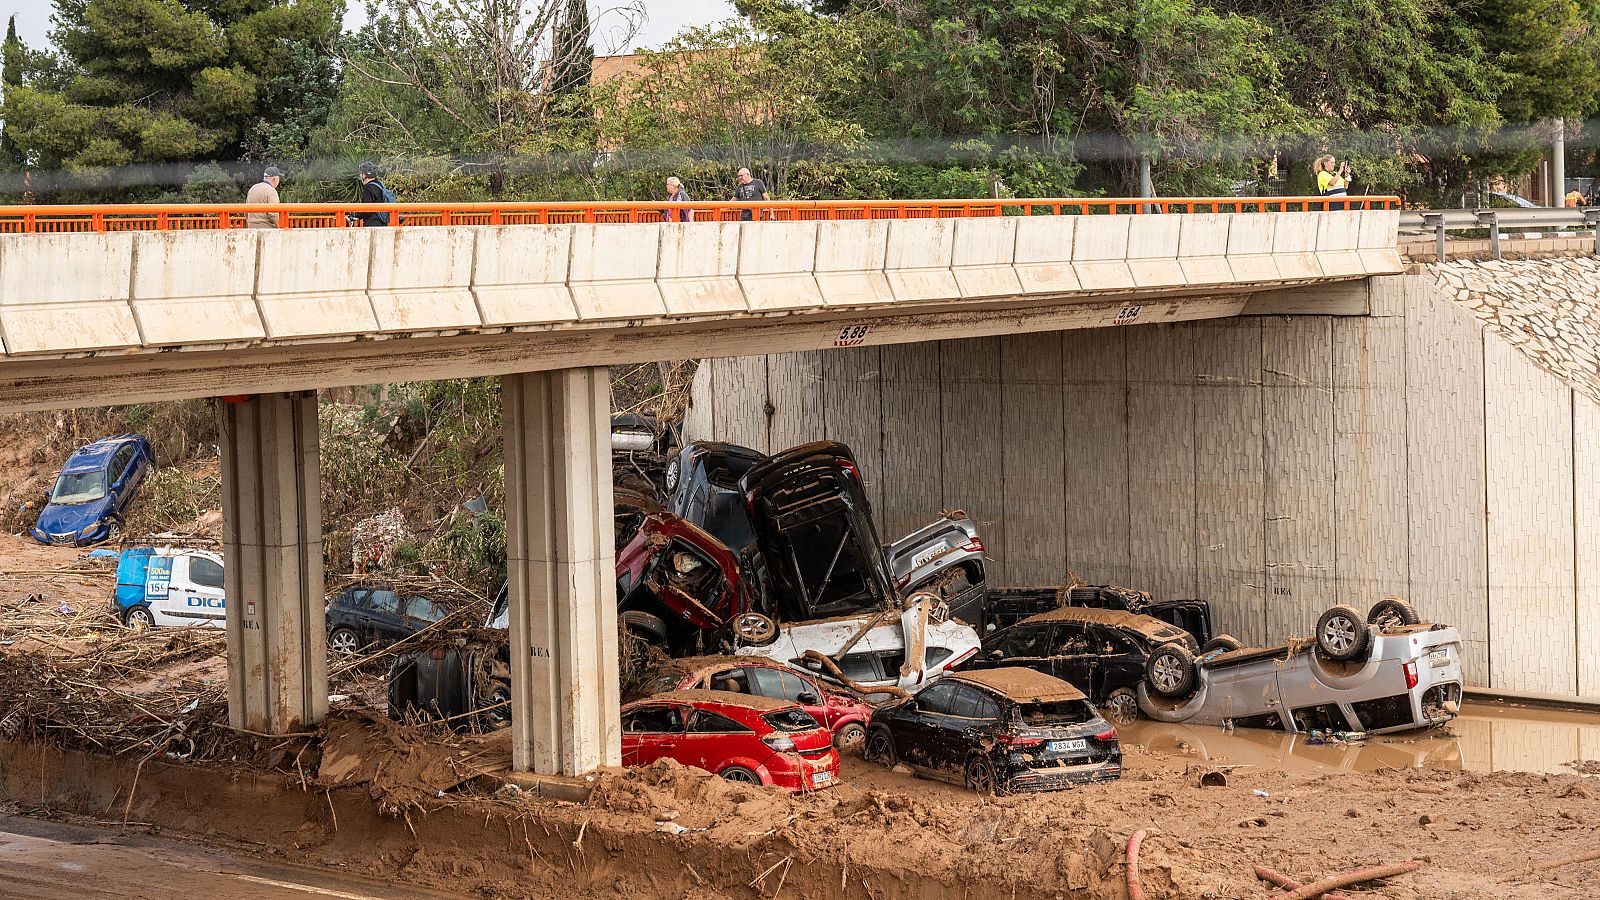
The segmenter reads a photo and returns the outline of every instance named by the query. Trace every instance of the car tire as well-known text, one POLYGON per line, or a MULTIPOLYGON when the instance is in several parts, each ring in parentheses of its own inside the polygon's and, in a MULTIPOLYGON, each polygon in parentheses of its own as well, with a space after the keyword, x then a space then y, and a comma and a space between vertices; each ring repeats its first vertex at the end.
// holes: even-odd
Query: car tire
POLYGON ((328 633, 327 645, 329 650, 339 655, 347 657, 354 656, 361 648, 359 637, 353 629, 345 626, 337 626, 328 633))
POLYGON ((1122 687, 1116 689, 1109 694, 1102 705, 1108 719, 1115 725, 1127 725, 1137 720, 1141 714, 1136 693, 1132 688, 1122 687))
POLYGON ((124 626, 130 630, 139 631, 155 626, 153 614, 146 605, 141 604, 130 608, 124 613, 123 620, 124 626))
POLYGON ((967 761, 963 768, 963 781, 966 787, 983 796, 994 796, 1004 792, 999 782, 993 762, 986 756, 974 753, 967 761))
POLYGON ((880 727, 868 731, 864 753, 864 758, 869 761, 877 762, 888 768, 894 767, 898 762, 897 752, 892 735, 887 728, 880 727))
POLYGON ((511 723, 511 710, 509 704, 511 697, 511 689, 509 683, 497 680, 495 686, 484 699, 487 708, 478 714, 478 722, 480 731, 485 733, 497 731, 508 727, 511 723))
POLYGON ((853 722, 841 728, 834 736, 834 746, 841 751, 860 744, 864 740, 866 733, 864 726, 859 723, 853 722))
POLYGON ((1231 652, 1241 649, 1241 643, 1230 634, 1219 634, 1206 643, 1202 648, 1202 655, 1209 654, 1216 651, 1231 652))
POLYGON ((1374 604, 1369 611, 1366 623, 1387 627, 1413 626, 1420 623, 1420 617, 1412 605, 1398 597, 1391 596, 1383 599, 1374 604))
POLYGON ((736 645, 758 647, 770 645, 779 638, 779 630, 777 622, 765 614, 750 612, 739 615, 734 619, 733 626, 736 645))
POLYGON ((621 614, 621 623, 628 632, 640 640, 653 646, 665 647, 667 636, 666 624, 657 616, 637 610, 629 610, 621 614))
POLYGON ((1317 650, 1326 659, 1343 662, 1364 658, 1370 642, 1370 634, 1367 623, 1355 608, 1341 604, 1328 609, 1318 619, 1315 633, 1317 650))
POLYGON ((1194 690, 1196 679, 1194 656, 1183 644, 1169 643, 1159 647, 1149 655, 1146 666, 1146 681, 1150 689, 1159 696, 1172 699, 1187 697, 1194 690))
POLYGON ((723 769, 718 773, 720 777, 731 782, 755 785, 759 786, 763 783, 760 777, 755 771, 743 766, 732 765, 723 769))

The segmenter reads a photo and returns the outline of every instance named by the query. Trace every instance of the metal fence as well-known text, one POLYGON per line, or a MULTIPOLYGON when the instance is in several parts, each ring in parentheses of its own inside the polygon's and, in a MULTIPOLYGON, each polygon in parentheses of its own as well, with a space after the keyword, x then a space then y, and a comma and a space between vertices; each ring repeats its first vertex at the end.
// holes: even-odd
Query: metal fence
POLYGON ((1405 211, 1400 214, 1400 232, 1431 232, 1435 238, 1437 259, 1442 262, 1447 258, 1447 236, 1449 232, 1487 231, 1494 260, 1502 256, 1501 238, 1503 230, 1534 230, 1555 232, 1567 229, 1595 229, 1595 253, 1600 255, 1600 207, 1580 208, 1518 208, 1424 210, 1405 211))

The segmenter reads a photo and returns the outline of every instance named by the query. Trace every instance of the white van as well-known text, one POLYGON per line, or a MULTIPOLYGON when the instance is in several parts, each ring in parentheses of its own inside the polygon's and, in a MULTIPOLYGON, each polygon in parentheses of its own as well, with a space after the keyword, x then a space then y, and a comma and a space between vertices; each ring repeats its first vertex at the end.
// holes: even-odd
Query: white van
POLYGON ((210 550, 189 547, 141 546, 124 549, 119 557, 116 586, 113 601, 116 614, 126 627, 170 626, 226 627, 223 557, 210 550))

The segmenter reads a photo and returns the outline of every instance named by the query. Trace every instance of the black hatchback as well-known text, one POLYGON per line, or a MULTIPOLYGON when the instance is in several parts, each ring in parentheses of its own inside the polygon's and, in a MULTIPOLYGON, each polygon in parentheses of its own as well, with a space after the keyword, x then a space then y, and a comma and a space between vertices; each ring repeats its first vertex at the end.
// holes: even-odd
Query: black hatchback
POLYGON ((870 720, 865 751, 867 759, 891 766, 901 762, 925 776, 962 784, 981 793, 1004 793, 1059 790, 1078 784, 1119 779, 1122 769, 1122 756, 1116 730, 1097 713, 1082 692, 1062 680, 1026 668, 949 674, 908 699, 878 708, 870 720))
POLYGON ((344 655, 351 655, 367 647, 387 645, 416 633, 448 615, 452 608, 446 602, 418 594, 402 593, 388 586, 369 584, 355 584, 341 590, 328 599, 326 609, 327 645, 331 651, 344 655))

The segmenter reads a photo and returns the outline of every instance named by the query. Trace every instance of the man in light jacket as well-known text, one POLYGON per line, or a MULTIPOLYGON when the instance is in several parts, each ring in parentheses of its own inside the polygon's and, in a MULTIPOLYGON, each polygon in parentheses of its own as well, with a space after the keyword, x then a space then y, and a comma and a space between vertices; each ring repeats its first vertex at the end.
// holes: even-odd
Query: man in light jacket
MULTIPOLYGON (((250 188, 246 200, 246 204, 279 204, 280 200, 277 188, 281 181, 282 173, 278 168, 269 166, 264 171, 262 180, 250 188)), ((246 215, 246 227, 251 228, 279 228, 279 214, 274 212, 251 212, 246 215)))

